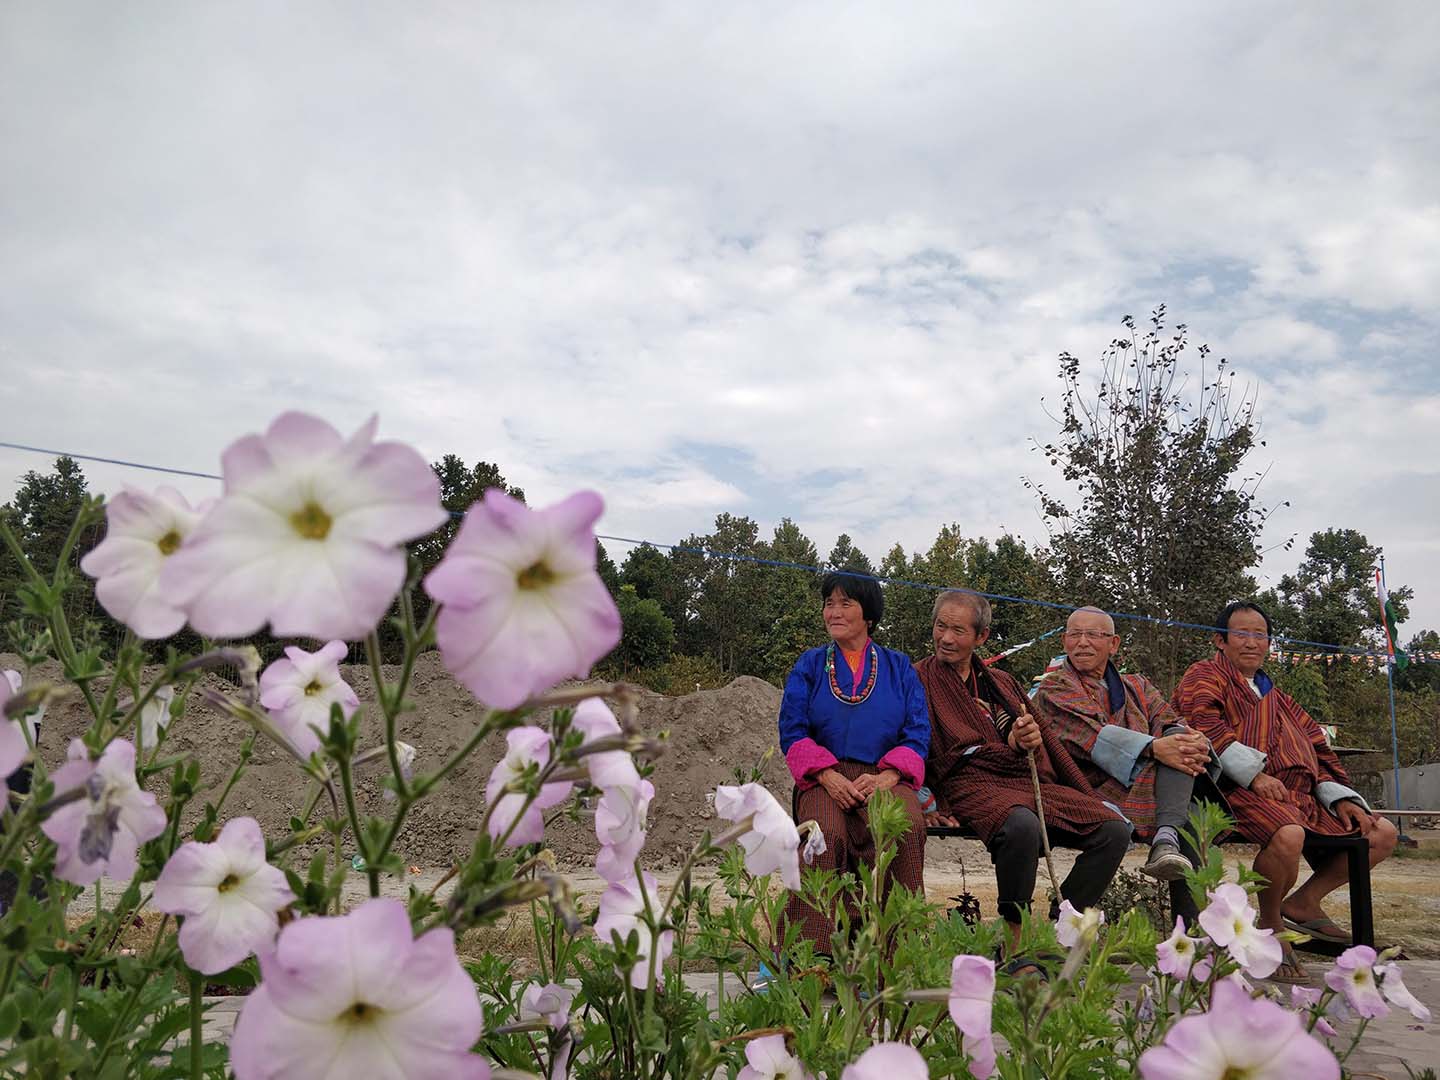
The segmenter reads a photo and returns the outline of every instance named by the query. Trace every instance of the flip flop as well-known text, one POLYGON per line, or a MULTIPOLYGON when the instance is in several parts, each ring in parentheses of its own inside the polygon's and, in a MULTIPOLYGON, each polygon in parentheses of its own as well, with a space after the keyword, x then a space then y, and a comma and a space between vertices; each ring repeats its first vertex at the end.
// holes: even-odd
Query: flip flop
POLYGON ((1309 976, 1304 967, 1297 958, 1291 945, 1287 942, 1282 942, 1282 960, 1276 970, 1267 978, 1272 981, 1291 984, 1305 984, 1309 982, 1309 976))
POLYGON ((1319 941, 1334 944, 1351 944, 1351 935, 1327 916, 1307 921, 1296 920, 1287 916, 1282 919, 1288 929, 1304 934, 1319 941))
POLYGON ((1016 978, 1038 977, 1042 982, 1048 982, 1049 976, 1045 968, 1040 965, 1037 960, 1026 956, 1016 956, 1001 965, 997 970, 1001 973, 1016 978))

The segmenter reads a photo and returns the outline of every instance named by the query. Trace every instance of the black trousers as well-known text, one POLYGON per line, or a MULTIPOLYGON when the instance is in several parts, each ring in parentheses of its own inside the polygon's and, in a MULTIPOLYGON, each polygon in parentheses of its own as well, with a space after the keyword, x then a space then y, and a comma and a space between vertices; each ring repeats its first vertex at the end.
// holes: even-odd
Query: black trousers
MULTIPOLYGON (((999 913, 1007 922, 1021 922, 1021 913, 1029 908, 1037 877, 1039 860, 1043 854, 1039 822, 1035 813, 1027 808, 1016 807, 993 837, 989 849, 996 869, 999 913)), ((1132 827, 1124 821, 1117 820, 1104 823, 1084 836, 1061 827, 1048 826, 1051 847, 1065 847, 1079 850, 1081 854, 1060 888, 1061 897, 1080 910, 1095 906, 1116 872, 1129 846, 1132 827)))

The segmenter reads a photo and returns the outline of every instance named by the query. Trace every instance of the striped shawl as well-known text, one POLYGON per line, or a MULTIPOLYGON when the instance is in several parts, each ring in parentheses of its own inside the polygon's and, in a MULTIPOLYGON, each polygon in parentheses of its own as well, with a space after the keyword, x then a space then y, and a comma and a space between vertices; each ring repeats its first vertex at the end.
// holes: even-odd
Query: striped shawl
POLYGON ((1276 802, 1259 797, 1248 789, 1226 784, 1226 793, 1239 832, 1254 842, 1264 844, 1282 825, 1293 824, 1328 835, 1342 835, 1350 831, 1313 796, 1317 785, 1326 780, 1349 786, 1345 770, 1316 722, 1288 695, 1273 685, 1263 697, 1257 697, 1245 678, 1221 652, 1212 659, 1195 663, 1186 672, 1176 690, 1172 703, 1184 719, 1209 738, 1219 754, 1236 741, 1267 754, 1264 772, 1282 781, 1291 794, 1288 802, 1276 802))

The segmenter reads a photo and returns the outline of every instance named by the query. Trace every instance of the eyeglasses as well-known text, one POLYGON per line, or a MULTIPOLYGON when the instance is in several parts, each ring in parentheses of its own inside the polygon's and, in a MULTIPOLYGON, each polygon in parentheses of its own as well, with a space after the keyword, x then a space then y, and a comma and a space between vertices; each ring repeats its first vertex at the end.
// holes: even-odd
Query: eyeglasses
POLYGON ((1113 632, 1086 629, 1067 630, 1063 633, 1065 638, 1076 641, 1091 641, 1098 642, 1107 640, 1115 636, 1113 632))
POLYGON ((1237 638, 1243 641, 1258 641, 1263 642, 1269 640, 1269 634, 1265 632, 1240 630, 1227 630, 1227 636, 1237 638))

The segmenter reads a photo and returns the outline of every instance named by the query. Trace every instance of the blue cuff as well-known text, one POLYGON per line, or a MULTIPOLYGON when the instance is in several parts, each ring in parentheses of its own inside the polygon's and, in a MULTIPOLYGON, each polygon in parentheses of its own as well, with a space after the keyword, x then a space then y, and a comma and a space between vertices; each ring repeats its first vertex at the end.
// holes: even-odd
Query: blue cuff
POLYGON ((1144 764, 1140 758, 1145 748, 1154 741, 1151 735, 1112 724, 1102 726, 1091 752, 1092 761, 1120 783, 1128 788, 1135 781, 1144 764))
POLYGON ((1322 781, 1315 786, 1314 796, 1325 808, 1333 813, 1335 804, 1342 800, 1349 799, 1356 801, 1368 812, 1372 812, 1371 808, 1364 798, 1351 788, 1334 781, 1322 781))
POLYGON ((1267 759, 1265 754, 1237 740, 1230 745, 1219 756, 1221 772, 1223 776, 1241 787, 1248 788, 1256 776, 1262 772, 1267 759))

